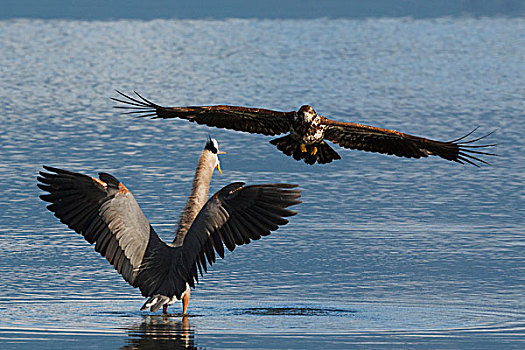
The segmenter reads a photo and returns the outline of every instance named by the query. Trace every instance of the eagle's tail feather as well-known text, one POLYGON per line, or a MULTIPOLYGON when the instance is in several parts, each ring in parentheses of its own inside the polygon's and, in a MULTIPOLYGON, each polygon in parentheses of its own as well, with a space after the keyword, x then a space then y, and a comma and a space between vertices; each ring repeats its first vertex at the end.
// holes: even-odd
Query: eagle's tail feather
POLYGON ((340 155, 331 147, 327 143, 323 141, 313 144, 302 144, 290 135, 286 136, 271 140, 270 143, 274 145, 285 154, 292 157, 297 160, 304 160, 305 163, 309 164, 313 164, 317 163, 322 164, 329 163, 335 160, 341 159, 340 155))

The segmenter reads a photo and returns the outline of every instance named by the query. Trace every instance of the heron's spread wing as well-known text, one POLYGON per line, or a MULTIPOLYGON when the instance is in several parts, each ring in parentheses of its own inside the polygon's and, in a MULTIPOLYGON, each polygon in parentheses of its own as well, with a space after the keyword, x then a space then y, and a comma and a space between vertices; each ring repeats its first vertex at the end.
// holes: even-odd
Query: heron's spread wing
POLYGON ((189 230, 182 245, 182 258, 179 266, 180 274, 186 276, 188 284, 194 287, 194 280, 198 281, 197 268, 202 276, 202 270, 207 271, 206 260, 211 266, 215 261, 215 251, 222 259, 224 255, 224 245, 232 252, 237 245, 248 244, 252 240, 257 240, 275 230, 281 225, 287 224, 288 220, 283 218, 297 214, 296 212, 285 208, 300 203, 300 190, 296 189, 297 185, 283 184, 271 184, 255 185, 243 187, 244 183, 240 182, 226 186, 211 197, 199 213, 189 230))
POLYGON ((461 138, 451 141, 443 142, 405 134, 397 131, 352 123, 334 121, 323 117, 322 123, 327 126, 325 131, 324 138, 341 146, 347 148, 387 154, 410 158, 415 158, 426 157, 430 155, 435 155, 448 160, 460 163, 468 163, 479 166, 476 162, 487 164, 486 162, 475 155, 494 155, 494 154, 478 150, 485 148, 495 146, 495 144, 475 145, 471 144, 488 136, 493 133, 471 140, 463 140, 475 131, 476 129, 461 138))
MULTIPOLYGON (((169 273, 167 267, 180 256, 175 248, 167 246, 158 236, 148 222, 133 196, 124 185, 111 175, 104 173, 100 173, 100 180, 85 175, 51 167, 43 166, 49 172, 40 172, 38 187, 50 194, 40 195, 41 199, 51 203, 47 208, 66 225, 78 233, 82 234, 89 243, 95 243, 95 250, 105 257, 123 277, 128 283, 135 287, 139 287, 144 296, 149 296, 163 288, 163 278, 169 273)), ((185 282, 180 277, 178 285, 181 294, 185 288, 185 282)), ((166 295, 171 296, 177 291, 173 291, 166 295)))
POLYGON ((256 133, 268 135, 276 135, 290 131, 295 112, 282 112, 265 109, 223 105, 209 106, 165 107, 156 104, 144 98, 136 92, 137 97, 129 96, 117 90, 116 92, 120 94, 124 99, 116 98, 111 99, 124 105, 114 107, 126 110, 125 114, 134 114, 141 117, 166 118, 179 118, 184 119, 204 125, 252 133, 256 133))

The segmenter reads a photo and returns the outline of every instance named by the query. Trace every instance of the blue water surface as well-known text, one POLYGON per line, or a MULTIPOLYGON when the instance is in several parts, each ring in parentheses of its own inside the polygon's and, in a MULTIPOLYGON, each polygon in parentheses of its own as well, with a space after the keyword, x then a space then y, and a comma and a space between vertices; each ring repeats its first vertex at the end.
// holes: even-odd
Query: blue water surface
POLYGON ((223 0, 219 1, 209 0, 151 0, 147 2, 139 0, 84 0, 80 1, 60 0, 3 0, 0 19, 29 18, 54 19, 61 18, 86 20, 135 19, 149 20, 158 18, 167 19, 177 18, 183 19, 268 18, 275 19, 356 18, 409 17, 417 18, 458 17, 466 16, 477 17, 525 17, 525 2, 521 0, 442 0, 438 1, 426 0, 366 0, 268 0, 264 1, 250 0, 223 0))
POLYGON ((523 18, 459 18, 410 19, 406 18, 285 20, 260 19, 117 21, 27 20, 0 20, 0 122, 0 248, 0 348, 137 348, 144 347, 261 348, 524 348, 525 338, 524 212, 525 22, 523 18), (47 212, 35 179, 43 163, 93 175, 102 170, 114 174, 133 192, 150 222, 165 240, 172 239, 179 214, 188 195, 197 158, 210 134, 227 154, 221 158, 224 175, 214 174, 210 193, 233 181, 299 183, 304 199, 290 223, 268 237, 239 248, 212 267, 192 293, 189 318, 181 318, 176 304, 169 317, 138 311, 144 300, 90 245, 47 212), (232 104, 290 111, 308 102, 324 117, 384 127, 439 140, 456 139, 478 126, 477 136, 496 130, 486 141, 498 144, 488 166, 477 167, 434 159, 413 160, 337 148, 343 159, 325 166, 310 166, 283 155, 267 142, 272 138, 195 125, 181 120, 148 120, 119 115, 109 98, 118 96, 113 90, 136 91, 163 105, 232 104))

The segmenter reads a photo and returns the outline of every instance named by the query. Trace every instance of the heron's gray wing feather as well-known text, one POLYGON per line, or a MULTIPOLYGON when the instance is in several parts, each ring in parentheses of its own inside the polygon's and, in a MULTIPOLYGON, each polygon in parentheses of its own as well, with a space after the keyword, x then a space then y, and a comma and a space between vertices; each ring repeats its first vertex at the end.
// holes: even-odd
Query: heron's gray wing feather
POLYGON ((290 131, 295 112, 283 112, 266 109, 224 105, 206 106, 168 107, 158 105, 144 98, 140 95, 133 97, 117 91, 124 99, 116 98, 111 98, 115 101, 124 104, 116 107, 127 111, 126 113, 144 117, 163 118, 161 119, 178 118, 185 119, 196 123, 214 127, 223 128, 252 133, 258 133, 268 135, 277 135, 290 131))
POLYGON ((244 187, 242 182, 227 185, 211 197, 199 213, 188 231, 182 245, 182 253, 181 264, 178 265, 179 273, 190 285, 194 287, 194 281, 198 281, 197 271, 207 270, 206 264, 212 265, 215 261, 215 252, 224 258, 224 245, 228 250, 233 251, 237 245, 247 244, 264 236, 269 235, 271 231, 277 230, 280 225, 285 225, 289 221, 284 217, 293 216, 296 212, 285 208, 300 203, 300 190, 294 188, 298 185, 282 184, 265 184, 248 186, 244 187))
MULTIPOLYGON (((100 173, 100 180, 85 175, 64 170, 45 166, 46 172, 40 172, 38 187, 50 193, 40 197, 45 201, 52 203, 47 208, 66 225, 78 233, 82 234, 89 243, 95 244, 95 249, 109 261, 128 283, 135 287, 139 287, 144 296, 149 296, 161 289, 162 285, 160 281, 168 272, 160 267, 162 262, 177 259, 177 249, 167 246, 158 236, 148 222, 133 196, 117 179, 106 173, 100 173)), ((173 291, 171 295, 177 292, 173 291)))

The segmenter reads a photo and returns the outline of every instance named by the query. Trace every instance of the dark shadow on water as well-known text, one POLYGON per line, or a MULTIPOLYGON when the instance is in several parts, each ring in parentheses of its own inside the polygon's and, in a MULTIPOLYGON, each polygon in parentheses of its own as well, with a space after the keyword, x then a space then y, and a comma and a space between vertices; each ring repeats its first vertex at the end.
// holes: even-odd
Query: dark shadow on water
POLYGON ((195 345, 195 331, 191 327, 188 317, 177 317, 173 315, 146 315, 141 323, 137 323, 125 328, 128 334, 128 338, 125 345, 120 349, 198 349, 195 345))
POLYGON ((353 310, 338 309, 334 308, 304 308, 282 307, 271 307, 267 308, 253 308, 239 309, 235 311, 235 314, 242 315, 272 316, 345 316, 350 314, 354 314, 357 312, 353 310))

